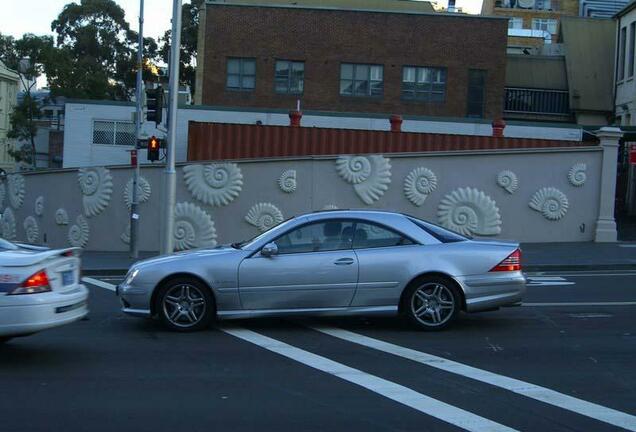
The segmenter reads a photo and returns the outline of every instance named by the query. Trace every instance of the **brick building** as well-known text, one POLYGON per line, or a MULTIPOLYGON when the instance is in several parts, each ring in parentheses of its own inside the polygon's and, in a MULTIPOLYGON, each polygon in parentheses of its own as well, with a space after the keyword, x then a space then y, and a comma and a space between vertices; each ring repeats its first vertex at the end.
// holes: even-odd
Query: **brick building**
POLYGON ((507 19, 429 12, 427 3, 396 0, 357 2, 350 0, 276 2, 241 0, 222 2, 208 0, 201 13, 195 103, 205 105, 256 108, 295 108, 299 98, 303 109, 357 113, 393 113, 407 115, 496 118, 502 116, 503 106, 506 53, 507 19))

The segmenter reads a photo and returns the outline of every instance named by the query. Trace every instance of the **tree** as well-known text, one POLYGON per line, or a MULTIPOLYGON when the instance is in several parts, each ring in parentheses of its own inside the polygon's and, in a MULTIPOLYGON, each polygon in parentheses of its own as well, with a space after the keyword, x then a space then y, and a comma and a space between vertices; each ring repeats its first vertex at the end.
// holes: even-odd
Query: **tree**
POLYGON ((31 34, 25 34, 22 38, 17 40, 10 36, 0 35, 0 58, 6 66, 18 73, 24 92, 22 100, 14 108, 10 116, 10 127, 7 137, 30 143, 15 149, 10 149, 9 154, 18 162, 25 162, 35 167, 35 137, 37 133, 36 119, 41 115, 38 102, 33 98, 31 91, 38 77, 42 75, 44 68, 43 64, 52 55, 53 47, 53 39, 48 36, 38 36, 31 34))
MULTIPOLYGON (((112 0, 81 0, 81 4, 71 3, 66 5, 56 20, 52 22, 51 28, 57 35, 56 39, 58 48, 57 57, 46 64, 46 71, 52 94, 79 98, 129 100, 134 93, 135 81, 137 33, 131 30, 125 18, 124 10, 112 0)), ((144 44, 150 56, 156 56, 157 50, 156 42, 151 38, 144 38, 144 44)), ((151 61, 145 75, 151 74, 151 61)))
MULTIPOLYGON (((198 32, 200 22, 199 15, 199 11, 205 0, 191 0, 191 2, 182 5, 182 20, 181 37, 180 60, 180 82, 188 84, 193 92, 195 88, 196 67, 198 32)), ((169 63, 171 30, 167 30, 159 40, 162 44, 159 52, 163 61, 168 64, 169 63)))

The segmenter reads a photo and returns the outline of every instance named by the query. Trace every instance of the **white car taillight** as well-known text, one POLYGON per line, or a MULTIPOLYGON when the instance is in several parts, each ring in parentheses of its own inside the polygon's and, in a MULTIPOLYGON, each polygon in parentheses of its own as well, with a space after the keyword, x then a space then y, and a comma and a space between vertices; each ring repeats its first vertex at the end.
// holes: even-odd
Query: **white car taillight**
POLYGON ((43 270, 34 274, 25 280, 19 287, 8 293, 8 295, 15 295, 32 294, 46 292, 51 291, 51 288, 49 284, 49 280, 46 272, 43 270))
POLYGON ((516 249, 515 251, 502 261, 496 266, 491 269, 490 272, 515 271, 521 271, 521 253, 520 249, 516 249))

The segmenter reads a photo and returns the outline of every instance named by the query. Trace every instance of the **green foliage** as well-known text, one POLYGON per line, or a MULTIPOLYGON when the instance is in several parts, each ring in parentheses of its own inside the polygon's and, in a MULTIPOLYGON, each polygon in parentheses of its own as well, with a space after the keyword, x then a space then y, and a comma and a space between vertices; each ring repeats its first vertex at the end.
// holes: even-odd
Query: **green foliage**
MULTIPOLYGON (((199 11, 205 0, 192 0, 191 2, 182 5, 182 21, 181 38, 180 61, 180 81, 190 85, 191 89, 194 93, 195 85, 197 48, 199 22, 199 11)), ((171 31, 167 30, 159 40, 161 43, 161 47, 159 53, 164 62, 168 63, 170 51, 170 45, 171 31)))
POLYGON ((31 164, 35 161, 35 137, 37 133, 37 126, 34 120, 40 116, 41 112, 37 102, 31 96, 30 92, 26 92, 21 102, 14 107, 13 111, 10 115, 10 128, 7 135, 10 138, 27 143, 16 149, 9 149, 9 154, 18 162, 25 162, 31 164))
MULTIPOLYGON (((113 0, 82 0, 80 4, 74 3, 67 4, 56 20, 52 22, 51 28, 57 35, 58 52, 56 58, 47 63, 45 68, 52 94, 77 98, 100 99, 129 100, 134 93, 137 63, 136 56, 138 34, 131 30, 123 11, 113 0)), ((144 38, 145 58, 154 59, 157 55, 157 43, 151 38, 144 38)), ((150 68, 145 68, 144 75, 149 80, 154 79, 150 68)))

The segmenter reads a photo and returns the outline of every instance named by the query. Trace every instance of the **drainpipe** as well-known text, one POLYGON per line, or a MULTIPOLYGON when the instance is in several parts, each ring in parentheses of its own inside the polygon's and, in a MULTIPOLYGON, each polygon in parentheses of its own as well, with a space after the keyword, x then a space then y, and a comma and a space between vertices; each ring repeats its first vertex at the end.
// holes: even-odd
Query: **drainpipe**
POLYGON ((290 127, 300 127, 301 125, 302 112, 298 110, 290 110, 289 113, 290 123, 290 127))
POLYGON ((391 115, 389 119, 391 126, 391 132, 401 132, 401 127, 403 120, 401 116, 399 115, 391 115))
POLYGON ((504 137, 504 130, 506 126, 505 120, 501 119, 497 119, 492 122, 492 136, 495 137, 504 137))

